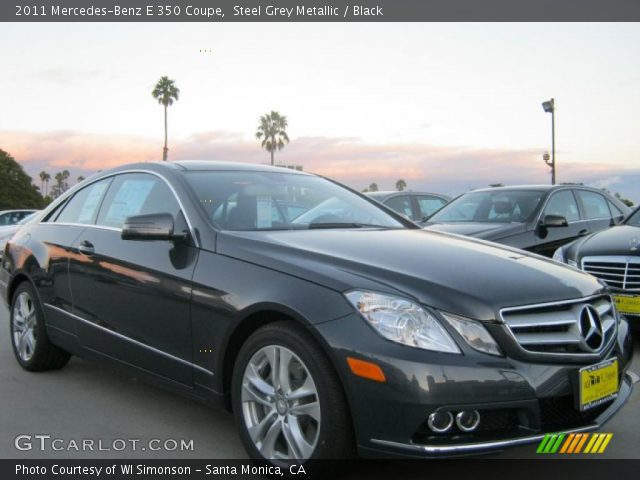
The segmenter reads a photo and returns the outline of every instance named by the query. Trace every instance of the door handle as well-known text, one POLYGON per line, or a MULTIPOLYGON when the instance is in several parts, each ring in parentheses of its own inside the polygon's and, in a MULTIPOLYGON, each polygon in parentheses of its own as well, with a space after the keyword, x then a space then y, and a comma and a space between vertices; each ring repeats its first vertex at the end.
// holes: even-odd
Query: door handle
POLYGON ((86 255, 93 255, 95 252, 94 246, 91 242, 84 240, 79 244, 78 249, 79 252, 86 255))
POLYGON ((589 234, 591 232, 587 229, 584 229, 578 232, 578 236, 581 237, 589 234))

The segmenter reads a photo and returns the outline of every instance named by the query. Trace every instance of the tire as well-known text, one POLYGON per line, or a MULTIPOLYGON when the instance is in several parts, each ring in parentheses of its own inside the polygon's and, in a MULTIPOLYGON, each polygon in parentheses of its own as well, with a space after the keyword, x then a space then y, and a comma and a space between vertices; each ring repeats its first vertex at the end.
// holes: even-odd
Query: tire
POLYGON ((59 369, 66 365, 70 358, 70 354, 51 343, 47 333, 44 318, 44 313, 35 291, 31 284, 25 281, 19 285, 14 294, 11 305, 10 318, 11 341, 15 357, 18 362, 26 371, 42 371, 59 369))
POLYGON ((242 441, 251 458, 278 466, 285 466, 293 463, 309 465, 318 459, 352 458, 354 449, 354 439, 351 420, 343 390, 336 373, 325 354, 308 332, 293 322, 276 322, 260 328, 249 337, 241 348, 234 366, 232 385, 232 406, 242 441), (283 361, 289 363, 285 374, 277 375, 275 379, 271 376, 271 364, 281 365, 283 361))

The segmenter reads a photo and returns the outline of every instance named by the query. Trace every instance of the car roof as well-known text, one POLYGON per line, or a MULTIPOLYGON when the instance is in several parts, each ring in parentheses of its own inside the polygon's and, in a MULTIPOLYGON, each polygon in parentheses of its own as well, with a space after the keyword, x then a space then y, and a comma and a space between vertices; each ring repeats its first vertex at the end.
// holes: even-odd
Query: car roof
POLYGON ((6 210, 1 210, 0 213, 1 214, 9 213, 14 212, 14 213, 21 212, 35 212, 38 210, 34 209, 8 209, 6 210))
POLYGON ((169 170, 184 172, 193 171, 242 171, 265 172, 276 172, 303 175, 312 175, 308 173, 283 167, 239 162, 229 162, 209 160, 178 160, 180 161, 134 163, 122 165, 111 169, 99 172, 96 176, 101 177, 108 174, 121 173, 133 170, 149 170, 159 172, 169 170))
POLYGON ((480 188, 470 191, 473 192, 496 191, 528 190, 538 190, 549 191, 570 188, 576 188, 597 191, 601 193, 607 193, 595 188, 580 184, 566 183, 568 184, 558 184, 554 185, 544 184, 516 185, 512 185, 496 187, 488 187, 480 188))
POLYGON ((441 198, 451 198, 446 195, 438 193, 418 191, 405 191, 407 190, 400 191, 396 191, 392 190, 390 191, 383 191, 367 192, 363 192, 367 195, 371 197, 387 197, 393 195, 426 195, 433 196, 441 198))

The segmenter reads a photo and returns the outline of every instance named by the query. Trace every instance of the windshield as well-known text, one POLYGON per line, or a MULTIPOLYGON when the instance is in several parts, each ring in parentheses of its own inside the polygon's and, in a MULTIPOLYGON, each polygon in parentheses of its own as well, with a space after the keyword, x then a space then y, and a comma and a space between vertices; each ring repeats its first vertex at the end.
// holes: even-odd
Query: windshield
POLYGON ((640 226, 640 208, 639 208, 629 217, 625 223, 628 225, 636 226, 640 226))
POLYGON ((380 208, 352 192, 321 177, 282 172, 228 171, 192 171, 185 174, 207 216, 219 228, 227 230, 281 230, 323 228, 358 228, 365 227, 388 228, 406 228, 402 223, 380 208))
POLYGON ((532 215, 544 194, 544 191, 524 190, 500 190, 498 191, 490 191, 472 192, 462 195, 445 206, 428 219, 429 222, 488 222, 501 223, 522 222, 527 220, 532 215))

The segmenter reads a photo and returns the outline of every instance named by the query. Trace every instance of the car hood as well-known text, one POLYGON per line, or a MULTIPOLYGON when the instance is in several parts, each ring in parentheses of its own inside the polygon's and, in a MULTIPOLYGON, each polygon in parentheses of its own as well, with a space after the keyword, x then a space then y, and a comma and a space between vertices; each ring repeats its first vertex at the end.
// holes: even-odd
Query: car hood
POLYGON ((625 225, 620 225, 594 234, 584 239, 579 246, 579 256, 582 258, 588 256, 627 255, 631 255, 640 256, 640 246, 637 245, 640 240, 640 227, 625 225), (631 250, 633 238, 638 239, 635 243, 637 249, 634 251, 631 250))
POLYGON ((426 229, 431 230, 452 233, 490 240, 496 240, 516 233, 520 233, 526 231, 526 225, 519 223, 501 223, 479 222, 453 222, 449 223, 426 224, 426 229))
POLYGON ((249 262, 292 275, 342 292, 352 289, 369 289, 412 297, 421 303, 450 312, 483 320, 495 319, 499 309, 508 306, 533 304, 584 297, 602 291, 603 287, 595 278, 547 259, 515 249, 498 247, 486 242, 448 234, 413 229, 403 230, 339 229, 331 230, 278 231, 262 232, 224 232, 218 235, 217 253, 249 262))

